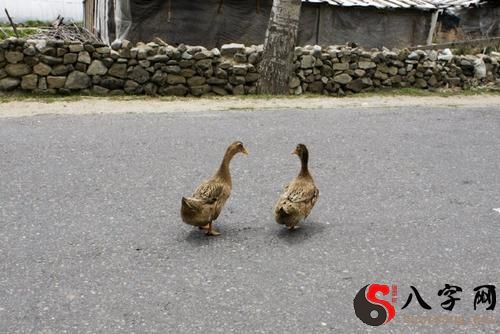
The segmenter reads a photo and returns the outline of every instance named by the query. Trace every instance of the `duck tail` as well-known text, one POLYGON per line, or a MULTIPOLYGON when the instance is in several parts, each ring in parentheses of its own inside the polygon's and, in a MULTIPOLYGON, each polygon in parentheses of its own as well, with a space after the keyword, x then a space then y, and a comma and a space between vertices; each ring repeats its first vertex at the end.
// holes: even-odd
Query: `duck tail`
POLYGON ((182 202, 182 209, 184 210, 197 211, 200 209, 198 201, 194 199, 190 198, 182 197, 181 204, 182 202))

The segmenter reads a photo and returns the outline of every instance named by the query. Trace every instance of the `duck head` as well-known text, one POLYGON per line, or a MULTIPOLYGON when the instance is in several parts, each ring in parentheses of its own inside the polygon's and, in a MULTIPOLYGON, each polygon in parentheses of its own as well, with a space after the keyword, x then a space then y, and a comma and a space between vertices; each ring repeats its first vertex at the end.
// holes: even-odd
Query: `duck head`
POLYGON ((245 155, 248 155, 248 152, 241 141, 236 141, 230 145, 227 150, 228 153, 232 156, 233 156, 238 153, 241 153, 245 155))
POLYGON ((308 157, 308 151, 307 147, 303 144, 298 144, 295 149, 292 153, 293 154, 297 155, 300 159, 302 161, 307 163, 308 157))

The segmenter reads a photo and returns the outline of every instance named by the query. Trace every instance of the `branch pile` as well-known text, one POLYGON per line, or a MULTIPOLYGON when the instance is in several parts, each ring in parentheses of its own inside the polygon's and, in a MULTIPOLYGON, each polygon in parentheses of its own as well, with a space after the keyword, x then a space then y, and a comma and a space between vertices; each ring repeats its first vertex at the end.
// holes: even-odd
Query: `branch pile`
POLYGON ((73 22, 66 24, 63 17, 58 16, 58 18, 53 22, 50 27, 45 28, 41 28, 33 35, 29 37, 33 39, 54 40, 60 40, 86 43, 103 43, 100 39, 87 29, 83 27, 78 26, 73 22))

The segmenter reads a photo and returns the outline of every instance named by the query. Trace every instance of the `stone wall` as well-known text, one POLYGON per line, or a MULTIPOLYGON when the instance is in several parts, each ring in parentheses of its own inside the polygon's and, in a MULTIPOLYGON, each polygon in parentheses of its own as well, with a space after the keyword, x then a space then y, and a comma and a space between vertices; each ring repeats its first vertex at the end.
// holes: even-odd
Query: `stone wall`
MULTIPOLYGON (((262 46, 246 47, 240 44, 230 44, 211 50, 196 46, 164 46, 153 43, 132 45, 129 41, 115 42, 111 46, 74 43, 61 41, 25 40, 12 38, 0 42, 0 91, 25 91, 39 93, 90 93, 108 95, 135 94, 191 96, 255 94, 258 77, 258 66, 262 53, 262 46)), ((290 92, 296 94, 308 92, 338 96, 388 87, 416 87, 420 88, 459 87, 463 88, 493 82, 500 78, 499 66, 500 54, 457 56, 452 55, 450 50, 437 51, 379 50, 366 50, 344 46, 331 46, 327 48, 317 46, 297 47, 295 53, 295 74, 289 82, 290 92)))

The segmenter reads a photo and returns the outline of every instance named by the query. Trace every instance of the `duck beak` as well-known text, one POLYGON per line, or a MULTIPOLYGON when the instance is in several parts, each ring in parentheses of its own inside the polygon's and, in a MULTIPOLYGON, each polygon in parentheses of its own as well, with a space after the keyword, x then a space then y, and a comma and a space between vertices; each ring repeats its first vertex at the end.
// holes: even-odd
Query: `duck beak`
POLYGON ((244 147, 243 146, 243 151, 241 153, 245 155, 249 155, 249 154, 246 148, 244 147))
POLYGON ((293 155, 298 155, 297 149, 295 149, 290 153, 293 155))

